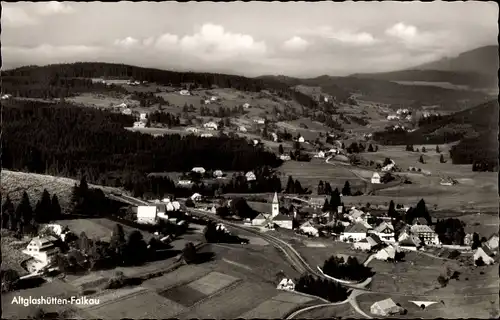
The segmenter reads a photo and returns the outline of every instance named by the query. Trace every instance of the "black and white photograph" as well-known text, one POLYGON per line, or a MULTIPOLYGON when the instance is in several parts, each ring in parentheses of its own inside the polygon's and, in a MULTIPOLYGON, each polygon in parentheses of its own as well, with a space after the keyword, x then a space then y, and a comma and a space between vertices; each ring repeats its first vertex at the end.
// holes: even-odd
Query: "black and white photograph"
POLYGON ((1 269, 1 319, 499 319, 499 94, 499 5, 492 1, 351 1, 285 2, 267 1, 51 2, 1 1, 0 143, 1 269))

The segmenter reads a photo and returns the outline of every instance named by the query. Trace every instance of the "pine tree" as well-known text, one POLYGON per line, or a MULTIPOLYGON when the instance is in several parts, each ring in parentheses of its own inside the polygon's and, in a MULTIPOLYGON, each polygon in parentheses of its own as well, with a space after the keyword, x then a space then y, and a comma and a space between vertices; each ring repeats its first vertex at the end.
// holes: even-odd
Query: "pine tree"
POLYGON ((46 189, 44 189, 40 200, 37 204, 35 211, 35 221, 40 222, 46 222, 50 220, 51 218, 51 200, 50 195, 46 189))
POLYGON ((12 230, 10 227, 11 219, 15 226, 15 208, 8 194, 5 202, 4 204, 3 202, 1 215, 2 219, 1 224, 1 228, 6 229, 8 228, 12 230))
POLYGON ((294 184, 294 189, 295 193, 302 194, 304 190, 302 188, 300 181, 297 179, 294 184))
POLYGON ((442 153, 440 156, 440 163, 445 163, 446 162, 442 153))
POLYGON ((440 153, 441 152, 439 146, 440 145, 436 145, 436 153, 440 153))
POLYGON ((279 153, 280 155, 284 154, 284 149, 281 143, 279 146, 279 153))
POLYGON ((395 205, 393 200, 391 200, 389 206, 388 211, 388 215, 390 218, 397 219, 398 217, 397 211, 395 209, 395 205))
POLYGON ((33 210, 31 205, 30 202, 28 194, 24 191, 22 197, 21 201, 16 209, 16 217, 23 222, 24 227, 25 226, 30 224, 33 217, 33 210))
POLYGON ((424 164, 425 163, 423 157, 423 155, 420 155, 419 160, 420 163, 424 164))
POLYGON ((337 207, 341 205, 341 200, 340 193, 337 187, 331 194, 330 204, 332 208, 337 209, 337 207))
POLYGON ((375 145, 375 147, 374 152, 378 152, 378 145, 375 145))
POLYGON ((322 180, 320 180, 318 186, 317 190, 317 194, 320 195, 325 194, 324 189, 324 185, 322 180))
POLYGON ((287 193, 291 194, 295 193, 295 186, 294 181, 292 177, 293 176, 289 176, 287 183, 286 192, 287 193))
POLYGON ((369 152, 374 152, 374 150, 372 144, 369 144, 369 146, 367 150, 369 152))
POLYGON ((56 194, 55 193, 52 197, 51 203, 50 218, 53 219, 58 219, 61 215, 62 214, 61 209, 58 198, 56 194))
POLYGON ((426 149, 424 145, 422 148, 422 152, 425 153, 426 151, 426 149))
POLYGON ((329 202, 328 204, 328 199, 325 199, 325 200, 324 204, 322 208, 322 212, 326 212, 330 210, 331 208, 329 202))
POLYGON ((345 196, 349 196, 351 195, 351 191, 349 181, 346 181, 342 190, 342 194, 345 196))

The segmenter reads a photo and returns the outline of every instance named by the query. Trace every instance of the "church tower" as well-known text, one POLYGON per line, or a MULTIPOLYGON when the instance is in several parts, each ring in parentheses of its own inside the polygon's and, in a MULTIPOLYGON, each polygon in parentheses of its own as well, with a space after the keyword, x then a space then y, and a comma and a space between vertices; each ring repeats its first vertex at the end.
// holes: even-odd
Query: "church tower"
POLYGON ((275 192, 272 204, 272 218, 276 217, 279 213, 279 203, 278 199, 277 192, 275 192))

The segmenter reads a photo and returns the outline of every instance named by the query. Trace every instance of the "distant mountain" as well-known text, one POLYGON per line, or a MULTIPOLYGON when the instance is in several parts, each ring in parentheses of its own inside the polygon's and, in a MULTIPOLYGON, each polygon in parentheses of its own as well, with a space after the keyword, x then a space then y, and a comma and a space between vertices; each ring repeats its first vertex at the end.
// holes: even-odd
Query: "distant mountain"
POLYGON ((464 85, 473 88, 498 88, 498 80, 497 74, 499 66, 498 46, 486 46, 462 53, 456 57, 450 58, 445 58, 432 62, 424 64, 404 70, 391 72, 366 74, 353 74, 351 77, 392 81, 427 82, 441 83, 445 82, 457 85, 464 85))

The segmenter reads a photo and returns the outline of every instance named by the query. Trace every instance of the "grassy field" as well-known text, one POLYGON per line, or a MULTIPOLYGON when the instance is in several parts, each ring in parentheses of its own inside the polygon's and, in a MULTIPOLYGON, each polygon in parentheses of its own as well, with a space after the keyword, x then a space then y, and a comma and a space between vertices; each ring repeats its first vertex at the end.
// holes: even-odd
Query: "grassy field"
POLYGON ((311 162, 305 162, 287 161, 280 167, 279 171, 282 175, 281 179, 283 188, 285 188, 288 180, 288 176, 292 176, 294 179, 298 179, 303 187, 306 187, 312 190, 313 194, 317 194, 317 187, 320 180, 330 183, 333 189, 338 188, 341 190, 344 185, 345 181, 349 181, 352 190, 362 189, 364 185, 363 181, 350 172, 345 168, 341 166, 336 166, 326 163, 324 159, 312 159, 311 162))
POLYGON ((15 270, 19 273, 20 277, 29 273, 22 266, 22 262, 30 258, 31 257, 21 252, 21 250, 25 249, 31 239, 19 240, 14 238, 12 233, 4 229, 1 229, 1 258, 2 270, 7 269, 11 269, 15 270))
POLYGON ((461 216, 458 218, 467 224, 465 228, 466 233, 470 233, 477 232, 481 237, 485 237, 490 238, 488 237, 495 233, 498 233, 499 227, 499 218, 497 214, 479 214, 481 215, 473 214, 461 216))
POLYGON ((309 310, 299 314, 296 318, 315 319, 329 319, 333 318, 354 319, 364 319, 364 317, 359 314, 353 309, 349 303, 344 303, 346 304, 328 306, 326 307, 322 307, 309 310))
POLYGON ((341 256, 345 259, 349 256, 356 257, 360 263, 364 262, 368 256, 368 254, 363 252, 354 251, 351 244, 339 242, 335 242, 326 240, 320 242, 326 246, 322 247, 313 247, 309 242, 305 245, 292 245, 308 263, 314 268, 318 266, 322 267, 325 260, 331 257, 332 255, 341 256))
MULTIPOLYGON (((69 209, 71 196, 72 188, 78 182, 72 179, 61 177, 31 173, 20 172, 7 170, 2 170, 1 173, 2 187, 2 196, 10 195, 9 196, 16 206, 19 200, 20 201, 25 190, 28 194, 33 207, 40 198, 45 188, 51 195, 56 194, 63 211, 69 209)), ((90 187, 95 188, 99 188, 105 191, 112 192, 114 191, 122 193, 126 193, 116 188, 110 187, 106 187, 89 184, 90 187)))

